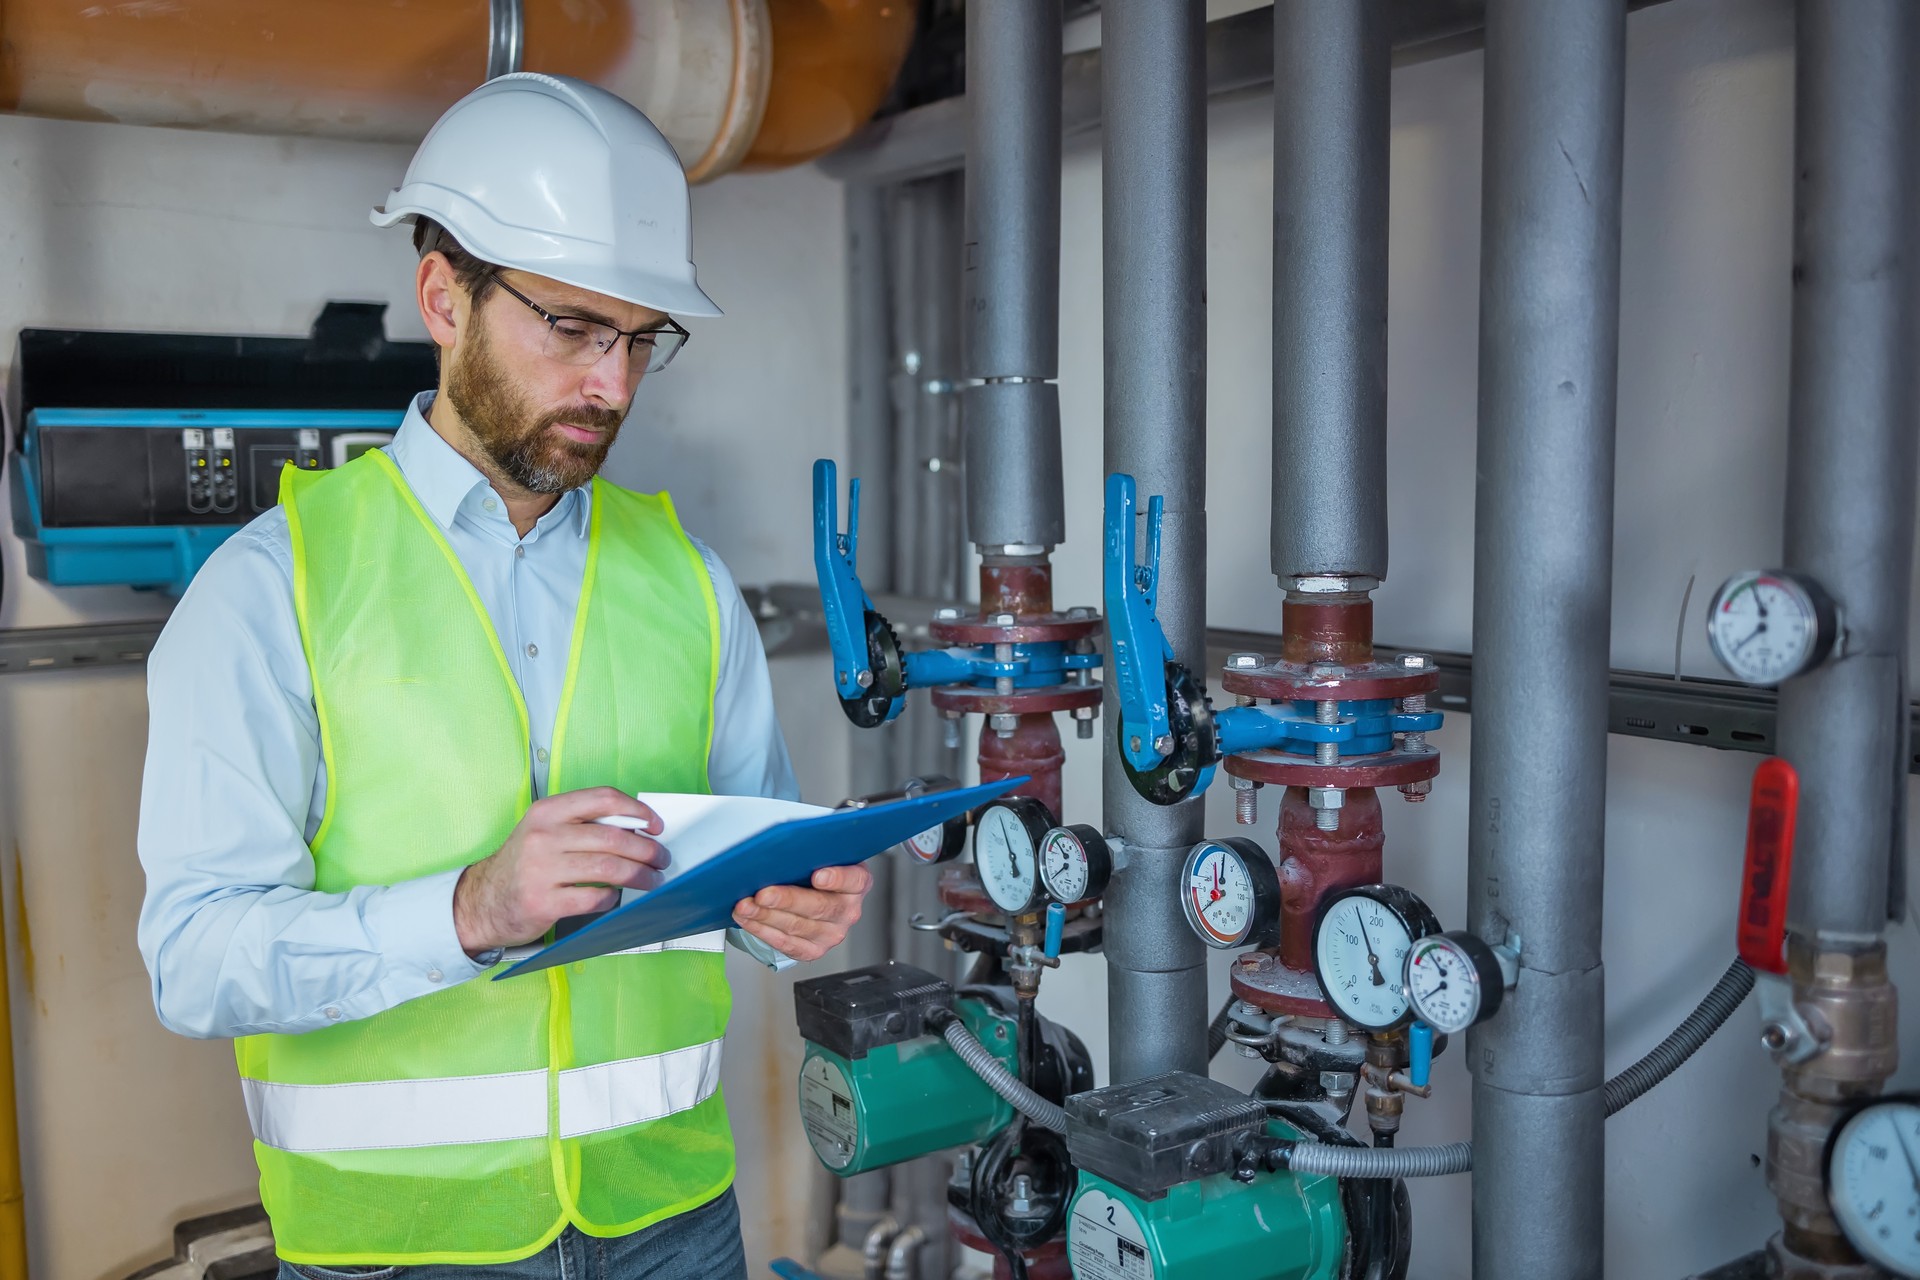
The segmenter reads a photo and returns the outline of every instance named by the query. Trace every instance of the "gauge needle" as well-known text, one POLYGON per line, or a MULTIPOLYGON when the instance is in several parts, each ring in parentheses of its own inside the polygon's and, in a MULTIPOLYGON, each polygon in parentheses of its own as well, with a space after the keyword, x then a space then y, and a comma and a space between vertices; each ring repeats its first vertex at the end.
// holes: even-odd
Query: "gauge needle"
POLYGON ((1916 1160, 1913 1148, 1905 1133, 1896 1122, 1895 1133, 1912 1177, 1916 1191, 1920 1191, 1920 1161, 1916 1160))
POLYGON ((1372 969, 1372 985, 1385 985, 1385 980, 1380 967, 1378 958, 1365 928, 1364 919, 1360 914, 1356 913, 1356 919, 1359 924, 1368 952, 1368 959, 1372 969))
POLYGON ((1220 868, 1217 861, 1214 866, 1213 877, 1213 884, 1210 901, 1218 901, 1223 895, 1220 886, 1220 868))
POLYGON ((1749 635, 1735 645, 1732 652, 1737 653, 1754 639, 1767 631, 1767 624, 1763 619, 1749 635))

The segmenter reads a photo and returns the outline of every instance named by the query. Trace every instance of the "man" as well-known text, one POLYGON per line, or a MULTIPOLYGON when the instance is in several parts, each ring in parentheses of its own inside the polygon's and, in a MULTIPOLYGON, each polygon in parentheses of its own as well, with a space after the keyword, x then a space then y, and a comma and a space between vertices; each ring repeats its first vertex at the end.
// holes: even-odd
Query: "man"
MULTIPOLYGON (((415 223, 417 303, 440 356, 439 390, 416 398, 392 444, 332 472, 284 472, 281 502, 213 556, 179 605, 150 660, 151 729, 139 833, 148 886, 139 935, 162 1021, 183 1035, 233 1038, 284 1277, 345 1274, 744 1277, 730 1135, 717 1080, 728 998, 718 934, 494 983, 487 974, 507 953, 659 882, 670 856, 638 791, 796 794, 754 622, 724 566, 680 529, 670 501, 595 480, 643 375, 664 367, 687 334, 668 314, 719 315, 694 279, 684 175, 667 141, 627 102, 583 82, 519 74, 492 81, 447 111, 374 221, 415 223)), ((735 940, 772 964, 816 958, 844 938, 871 880, 861 868, 840 868, 737 904, 735 940)))

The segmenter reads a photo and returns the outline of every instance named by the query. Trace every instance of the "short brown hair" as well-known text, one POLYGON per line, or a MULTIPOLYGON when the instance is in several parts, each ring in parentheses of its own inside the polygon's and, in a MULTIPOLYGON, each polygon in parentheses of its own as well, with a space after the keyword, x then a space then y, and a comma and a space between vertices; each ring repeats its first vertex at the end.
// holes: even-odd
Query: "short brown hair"
POLYGON ((454 271, 458 283, 468 294, 473 304, 477 305, 485 301, 495 287, 496 266, 470 254, 448 230, 434 220, 422 217, 416 219, 413 238, 415 249, 423 259, 429 252, 440 251, 448 260, 454 271))

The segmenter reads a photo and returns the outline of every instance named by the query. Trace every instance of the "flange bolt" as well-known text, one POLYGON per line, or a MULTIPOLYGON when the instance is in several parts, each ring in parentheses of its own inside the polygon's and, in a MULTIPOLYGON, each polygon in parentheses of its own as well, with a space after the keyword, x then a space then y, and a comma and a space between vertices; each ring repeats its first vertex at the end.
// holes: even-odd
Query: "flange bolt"
POLYGON ((1237 776, 1230 776, 1229 783, 1235 794, 1235 822, 1240 825, 1255 825, 1257 821, 1257 791, 1259 784, 1254 780, 1237 776))

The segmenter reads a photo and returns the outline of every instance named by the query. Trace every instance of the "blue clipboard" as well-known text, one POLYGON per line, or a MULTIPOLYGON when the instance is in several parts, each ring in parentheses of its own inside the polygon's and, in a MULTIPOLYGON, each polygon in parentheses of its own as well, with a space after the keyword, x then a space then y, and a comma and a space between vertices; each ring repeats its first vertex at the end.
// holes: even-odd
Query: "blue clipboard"
POLYGON ((860 863, 919 833, 1010 792, 1029 779, 1020 776, 974 787, 944 791, 858 809, 843 810, 772 825, 494 976, 497 980, 625 950, 731 927, 735 903, 777 884, 806 885, 818 869, 860 863))

